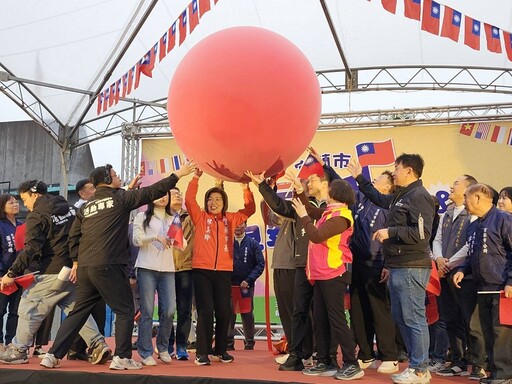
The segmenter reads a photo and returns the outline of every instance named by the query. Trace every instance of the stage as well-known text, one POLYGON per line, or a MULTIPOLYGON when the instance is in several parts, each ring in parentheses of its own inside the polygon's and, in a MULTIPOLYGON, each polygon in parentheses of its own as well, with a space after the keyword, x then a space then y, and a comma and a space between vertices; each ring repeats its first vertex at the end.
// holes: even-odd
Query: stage
MULTIPOLYGON (((332 383, 334 379, 330 377, 318 377, 306 376, 299 372, 286 372, 278 371, 278 366, 274 361, 274 356, 266 350, 266 342, 261 341, 257 342, 255 351, 244 351, 242 342, 238 340, 236 346, 237 350, 230 352, 235 358, 233 363, 212 362, 212 366, 196 366, 193 362, 194 353, 190 353, 191 361, 180 361, 174 360, 169 364, 164 364, 157 360, 158 365, 154 367, 145 367, 141 370, 135 371, 115 371, 107 369, 110 363, 103 365, 92 365, 87 362, 62 360, 60 368, 49 369, 39 366, 40 358, 30 358, 28 364, 16 365, 0 365, 0 384, 50 384, 57 383, 76 384, 80 383, 95 384, 184 384, 265 383, 332 383)), ((372 384, 391 383, 389 375, 377 373, 374 369, 366 369, 364 377, 356 382, 372 384)), ((434 374, 431 382, 436 384, 461 383, 469 383, 468 378, 444 378, 434 374)), ((140 361, 138 354, 134 350, 134 359, 140 361)), ((113 340, 109 337, 108 342, 113 347, 113 340)), ((401 364, 401 369, 405 368, 406 364, 401 364)))

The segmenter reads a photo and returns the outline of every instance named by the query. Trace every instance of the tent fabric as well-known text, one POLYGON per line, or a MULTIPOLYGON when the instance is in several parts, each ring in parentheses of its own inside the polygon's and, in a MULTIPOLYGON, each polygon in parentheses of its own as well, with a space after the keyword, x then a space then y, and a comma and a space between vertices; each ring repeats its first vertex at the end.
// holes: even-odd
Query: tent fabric
MULTIPOLYGON (((152 2, 148 0, 87 0, 79 2, 60 0, 20 0, 2 2, 2 22, 0 26, 0 64, 18 77, 95 92, 107 88, 125 75, 161 37, 188 6, 191 0, 160 0, 111 74, 107 73, 152 2)), ((402 0, 397 1, 396 15, 386 11, 379 0, 325 0, 349 65, 353 67, 376 67, 406 65, 429 65, 478 66, 498 68, 512 68, 512 63, 504 52, 498 54, 487 51, 483 23, 490 24, 508 32, 512 31, 512 3, 508 0, 438 0, 440 4, 450 7, 482 22, 481 50, 477 51, 465 45, 463 27, 458 42, 422 31, 420 21, 404 17, 404 5, 402 0)), ((317 71, 344 68, 319 0, 208 0, 212 9, 201 18, 198 26, 160 62, 157 58, 151 79, 142 75, 140 86, 127 97, 147 101, 165 98, 174 70, 187 51, 199 41, 214 32, 229 27, 243 25, 258 26, 272 30, 289 39, 303 51, 317 71)), ((65 125, 75 125, 87 106, 90 96, 41 86, 27 85, 65 125)), ((85 121, 98 117, 95 102, 86 115, 85 121)), ((121 101, 108 111, 129 107, 130 103, 121 101)))

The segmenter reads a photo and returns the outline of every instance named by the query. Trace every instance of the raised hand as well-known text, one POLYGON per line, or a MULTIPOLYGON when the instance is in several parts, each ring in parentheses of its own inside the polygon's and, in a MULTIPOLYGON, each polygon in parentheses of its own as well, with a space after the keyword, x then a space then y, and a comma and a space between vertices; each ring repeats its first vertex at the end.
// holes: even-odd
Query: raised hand
POLYGON ((174 174, 179 178, 188 175, 197 170, 197 165, 192 159, 191 161, 182 166, 179 170, 175 171, 174 174))
POLYGON ((265 175, 265 171, 260 174, 255 174, 251 171, 248 170, 243 173, 250 178, 253 183, 257 186, 262 182, 265 180, 264 173, 265 175))
POLYGON ((359 162, 359 161, 354 158, 352 158, 347 165, 347 169, 353 178, 355 178, 358 176, 362 174, 362 167, 359 162))
POLYGON ((321 156, 312 146, 308 146, 307 150, 323 167, 325 163, 323 160, 321 156))

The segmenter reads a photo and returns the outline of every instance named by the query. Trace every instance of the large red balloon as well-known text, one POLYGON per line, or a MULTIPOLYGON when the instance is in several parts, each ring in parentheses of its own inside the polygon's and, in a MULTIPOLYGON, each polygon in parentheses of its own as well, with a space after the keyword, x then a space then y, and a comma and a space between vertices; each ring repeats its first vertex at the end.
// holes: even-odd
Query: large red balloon
POLYGON ((276 174, 294 162, 304 151, 311 141, 316 131, 321 111, 321 97, 319 83, 314 70, 305 55, 292 43, 276 33, 258 27, 233 27, 213 34, 198 43, 185 56, 177 68, 170 85, 168 99, 168 114, 171 129, 178 144, 188 158, 194 159, 202 170, 215 177, 233 181, 247 181, 243 171, 248 170, 258 173, 265 171, 267 176, 276 174))

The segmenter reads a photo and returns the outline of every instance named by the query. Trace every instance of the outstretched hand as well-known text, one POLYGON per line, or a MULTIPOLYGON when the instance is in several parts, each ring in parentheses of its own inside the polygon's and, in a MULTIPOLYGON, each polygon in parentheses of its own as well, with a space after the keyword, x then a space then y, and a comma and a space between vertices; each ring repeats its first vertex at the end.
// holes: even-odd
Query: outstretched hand
POLYGON ((196 170, 197 169, 197 165, 192 159, 191 161, 182 166, 179 170, 175 171, 174 174, 179 178, 190 174, 196 170))
POLYGON ((308 146, 307 151, 319 162, 322 167, 323 165, 324 167, 325 163, 321 156, 312 146, 308 146))
POLYGON ((353 178, 355 178, 360 175, 362 174, 362 167, 358 160, 357 160, 354 158, 352 158, 347 165, 347 169, 353 178))
POLYGON ((297 214, 300 218, 307 216, 307 211, 305 206, 299 198, 294 198, 292 201, 292 205, 295 210, 297 214))
POLYGON ((285 180, 289 181, 293 186, 296 192, 298 193, 302 193, 304 189, 302 184, 300 180, 297 176, 297 174, 294 170, 288 169, 287 169, 284 176, 285 180))
POLYGON ((261 174, 255 174, 251 171, 248 170, 243 173, 250 178, 253 183, 257 186, 262 182, 265 180, 264 173, 263 171, 261 174))

